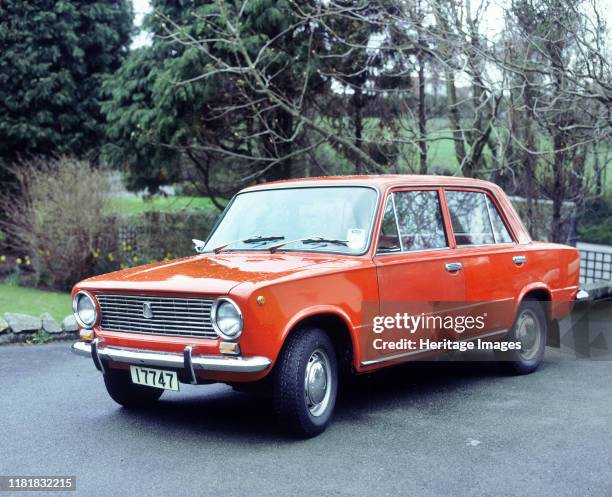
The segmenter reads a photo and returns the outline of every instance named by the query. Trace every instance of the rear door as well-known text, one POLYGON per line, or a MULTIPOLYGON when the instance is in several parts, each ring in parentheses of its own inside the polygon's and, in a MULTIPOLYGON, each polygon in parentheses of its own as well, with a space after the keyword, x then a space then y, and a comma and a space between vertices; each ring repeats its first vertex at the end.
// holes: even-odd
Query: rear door
POLYGON ((481 316, 485 326, 481 329, 476 328, 465 332, 465 337, 502 334, 503 330, 510 328, 513 322, 515 301, 527 275, 525 269, 527 262, 509 227, 493 196, 485 190, 461 188, 445 188, 445 196, 458 256, 463 266, 466 288, 466 302, 473 317, 481 316))

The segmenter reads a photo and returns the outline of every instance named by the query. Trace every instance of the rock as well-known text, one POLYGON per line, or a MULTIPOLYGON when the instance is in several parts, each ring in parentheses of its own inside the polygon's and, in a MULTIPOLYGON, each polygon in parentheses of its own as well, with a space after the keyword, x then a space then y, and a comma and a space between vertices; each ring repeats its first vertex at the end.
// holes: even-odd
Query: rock
POLYGON ((3 333, 8 331, 10 327, 6 320, 1 317, 0 318, 0 333, 3 333))
POLYGON ((42 327, 43 330, 50 334, 55 334, 63 332, 62 326, 48 313, 43 313, 45 314, 41 315, 42 327))
POLYGON ((24 314, 16 313, 5 313, 4 317, 6 321, 11 329, 13 333, 30 332, 35 332, 41 329, 42 325, 41 319, 36 317, 24 314))
POLYGON ((64 332, 78 332, 78 326, 75 318, 72 314, 67 316, 63 319, 61 327, 64 332))

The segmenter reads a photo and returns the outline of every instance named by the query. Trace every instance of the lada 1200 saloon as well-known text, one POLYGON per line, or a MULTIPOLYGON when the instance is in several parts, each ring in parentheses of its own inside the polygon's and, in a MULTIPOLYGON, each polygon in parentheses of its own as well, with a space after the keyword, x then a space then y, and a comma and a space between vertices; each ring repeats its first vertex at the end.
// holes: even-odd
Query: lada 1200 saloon
POLYGON ((586 295, 579 288, 579 254, 573 247, 533 241, 501 189, 493 183, 465 178, 425 176, 355 176, 284 181, 245 188, 233 198, 205 241, 194 240, 195 256, 128 269, 80 281, 73 289, 73 308, 80 330, 80 340, 73 345, 74 352, 90 357, 102 375, 110 397, 122 406, 143 408, 157 401, 165 390, 179 390, 181 384, 227 383, 239 389, 251 383, 270 391, 281 424, 297 436, 311 437, 323 431, 331 420, 340 381, 347 375, 365 373, 410 360, 425 358, 474 343, 489 349, 501 367, 518 374, 531 373, 541 363, 546 343, 576 301, 586 295))

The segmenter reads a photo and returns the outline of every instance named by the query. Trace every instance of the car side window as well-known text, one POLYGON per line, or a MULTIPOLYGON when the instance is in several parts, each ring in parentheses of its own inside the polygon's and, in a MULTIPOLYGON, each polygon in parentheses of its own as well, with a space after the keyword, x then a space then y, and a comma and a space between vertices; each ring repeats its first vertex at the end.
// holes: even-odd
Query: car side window
POLYGON ((438 192, 433 190, 414 191, 402 191, 393 193, 394 201, 397 217, 401 246, 403 251, 425 250, 439 248, 444 248, 448 246, 441 209, 438 192))
POLYGON ((446 195, 447 203, 455 236, 456 242, 458 246, 472 245, 481 245, 494 244, 495 240, 487 206, 487 199, 485 194, 481 192, 447 190, 446 195))
POLYGON ((489 210, 492 225, 496 244, 497 243, 512 243, 513 241, 512 237, 505 224, 497 208, 488 196, 486 196, 487 206, 489 210))
POLYGON ((397 224, 395 214, 392 195, 390 195, 387 200, 387 204, 384 212, 378 243, 378 247, 377 251, 380 253, 399 252, 401 249, 397 228, 397 224))

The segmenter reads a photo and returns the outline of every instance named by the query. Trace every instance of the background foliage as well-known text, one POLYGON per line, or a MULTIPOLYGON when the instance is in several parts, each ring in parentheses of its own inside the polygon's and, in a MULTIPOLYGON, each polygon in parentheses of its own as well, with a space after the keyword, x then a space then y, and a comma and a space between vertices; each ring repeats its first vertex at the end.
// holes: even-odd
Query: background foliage
POLYGON ((0 4, 0 118, 0 165, 7 165, 21 158, 64 154, 95 159, 105 133, 104 120, 100 113, 101 85, 103 78, 118 69, 127 54, 133 26, 132 3, 126 0, 3 0, 0 4))
POLYGON ((69 289, 74 282, 91 275, 97 249, 105 243, 106 226, 103 213, 108 201, 108 184, 106 176, 86 162, 62 157, 55 160, 44 161, 40 160, 23 163, 13 170, 19 186, 19 194, 3 194, 0 198, 0 204, 7 218, 1 223, 15 250, 24 255, 21 265, 34 268, 35 284, 64 290, 69 289))
POLYGON ((190 254, 191 237, 202 238, 233 194, 249 184, 303 176, 394 173, 449 174, 491 179, 514 197, 533 236, 573 244, 577 240, 610 243, 610 164, 612 153, 612 57, 605 2, 598 0, 514 0, 493 5, 487 0, 152 0, 142 27, 150 34, 149 41, 136 48, 129 45, 134 30, 130 0, 4 0, 0 2, 0 189, 0 271, 10 271, 14 280, 65 289, 82 276, 190 254), (109 171, 119 172, 131 193, 107 185, 109 171), (491 8, 498 9, 494 30, 489 24, 491 8))

